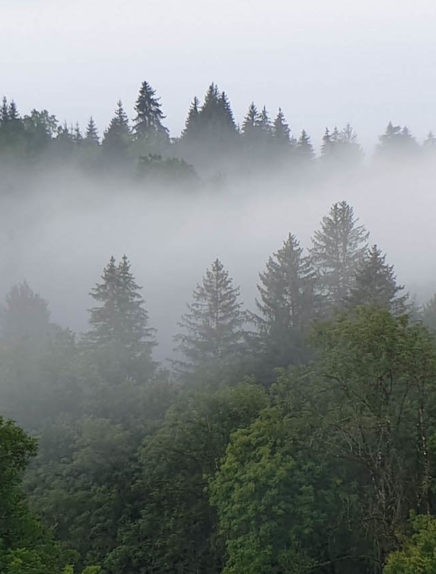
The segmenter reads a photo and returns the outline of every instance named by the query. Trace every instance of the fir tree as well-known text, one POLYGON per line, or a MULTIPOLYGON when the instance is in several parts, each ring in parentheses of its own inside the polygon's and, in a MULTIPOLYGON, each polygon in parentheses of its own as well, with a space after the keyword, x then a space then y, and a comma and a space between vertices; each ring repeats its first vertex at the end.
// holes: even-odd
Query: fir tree
POLYGON ((386 256, 378 249, 377 245, 373 245, 357 269, 354 284, 347 299, 347 303, 353 307, 361 305, 378 307, 387 309, 394 314, 399 315, 406 313, 407 309, 406 301, 408 295, 399 295, 405 287, 397 285, 396 280, 392 266, 386 263, 386 256))
POLYGON ((328 306, 335 307, 341 307, 348 296, 354 284, 356 272, 366 253, 368 234, 363 226, 357 225, 357 220, 354 216, 353 208, 344 201, 334 204, 330 210, 329 215, 323 218, 320 230, 315 232, 312 240, 313 244, 310 253, 312 263, 317 272, 320 290, 328 306))
POLYGON ((282 367, 304 361, 303 337, 316 313, 316 300, 314 292, 315 274, 308 257, 303 256, 303 251, 294 235, 290 234, 282 247, 268 259, 265 272, 260 274, 260 283, 258 287, 260 298, 256 302, 261 314, 257 321, 260 329, 260 337, 264 351, 268 355, 273 368, 282 367))
POLYGON ((193 292, 193 301, 188 306, 188 312, 183 315, 179 325, 184 332, 176 336, 178 348, 186 358, 185 369, 194 370, 200 367, 216 367, 226 365, 239 355, 243 347, 244 337, 243 326, 246 320, 245 314, 242 310, 242 304, 239 300, 239 288, 233 286, 233 281, 218 258, 207 271, 202 281, 193 292))
POLYGON ((104 373, 111 379, 130 378, 136 381, 146 380, 153 370, 151 355, 152 348, 155 344, 154 337, 154 330, 148 327, 148 314, 144 307, 144 302, 130 269, 130 263, 125 255, 117 267, 113 256, 104 269, 101 282, 90 293, 92 297, 99 305, 90 310, 90 321, 91 328, 85 338, 86 343, 101 359, 101 366, 104 373))

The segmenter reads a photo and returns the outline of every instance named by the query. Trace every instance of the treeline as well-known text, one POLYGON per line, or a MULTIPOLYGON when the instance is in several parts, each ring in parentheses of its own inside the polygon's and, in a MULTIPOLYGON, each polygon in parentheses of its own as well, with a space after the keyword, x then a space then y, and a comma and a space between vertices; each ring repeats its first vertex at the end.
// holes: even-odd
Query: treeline
POLYGON ((436 391, 435 298, 421 310, 411 303, 379 248, 368 244, 369 236, 346 202, 334 204, 313 236, 312 246, 306 253, 292 233, 269 259, 259 278, 257 312, 245 311, 237 287, 219 259, 214 262, 194 290, 174 341, 179 353, 170 371, 152 359, 157 338, 127 257, 109 261, 91 295, 94 305, 89 312, 89 330, 80 337, 50 322, 48 304, 25 283, 14 286, 4 301, 0 347, 0 402, 4 419, 0 419, 0 571, 6 573, 53 574, 77 572, 117 574, 193 572, 258 573, 282 572, 334 574, 433 572, 436 530, 432 517, 435 507, 436 391), (25 466, 37 444, 7 418, 15 420, 38 439, 39 450, 21 483, 25 466))
MULTIPOLYGON (((236 122, 228 97, 214 84, 210 85, 202 102, 195 97, 188 112, 184 130, 179 137, 172 137, 164 123, 165 118, 160 101, 149 82, 142 82, 131 122, 120 100, 108 126, 100 134, 92 116, 83 132, 79 126, 62 123, 46 110, 32 110, 29 114, 21 116, 14 101, 4 98, 0 111, 0 161, 17 163, 22 166, 49 165, 74 166, 98 174, 114 172, 149 181, 175 182, 193 187, 198 181, 198 174, 203 177, 256 174, 261 170, 268 173, 283 169, 303 172, 329 169, 338 170, 361 165, 364 155, 352 126, 326 128, 321 144, 320 153, 317 158, 310 137, 304 129, 299 135, 293 133, 281 108, 273 118, 265 107, 259 108, 252 102, 240 125, 236 122)), ((431 132, 423 143, 419 144, 407 128, 388 123, 385 133, 381 134, 373 161, 424 157, 436 152, 436 139, 431 132)))

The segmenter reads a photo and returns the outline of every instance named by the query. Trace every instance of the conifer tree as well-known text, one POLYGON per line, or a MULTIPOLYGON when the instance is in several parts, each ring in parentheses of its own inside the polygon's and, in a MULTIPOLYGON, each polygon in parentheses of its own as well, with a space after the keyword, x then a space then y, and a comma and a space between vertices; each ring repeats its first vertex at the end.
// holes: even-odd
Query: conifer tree
POLYGON ((113 256, 103 271, 102 280, 90 293, 92 297, 99 305, 90 309, 90 316, 89 320, 91 328, 85 336, 85 342, 89 347, 100 359, 104 374, 110 379, 130 378, 136 381, 146 380, 153 370, 153 364, 151 358, 151 352, 154 345, 154 330, 148 327, 148 314, 144 307, 144 302, 130 269, 130 263, 125 255, 117 266, 113 256))
POLYGON ((341 307, 354 285, 356 272, 366 253, 368 234, 363 226, 357 225, 357 220, 354 216, 353 208, 344 201, 333 205, 328 215, 322 219, 321 229, 315 232, 312 241, 313 245, 310 251, 311 261, 317 273, 320 292, 327 305, 334 308, 341 307))
POLYGON ((137 115, 134 120, 133 129, 133 133, 136 140, 139 141, 146 139, 150 141, 158 138, 168 140, 168 132, 167 128, 163 126, 162 121, 165 117, 161 108, 160 98, 157 98, 155 91, 148 82, 144 81, 141 86, 135 106, 135 110, 137 115))
POLYGON ((260 114, 258 124, 261 132, 263 136, 267 138, 272 135, 272 128, 271 123, 268 112, 265 106, 264 106, 260 114))
POLYGON ((49 319, 50 315, 48 308, 47 302, 31 289, 27 282, 25 281, 12 287, 6 297, 6 303, 1 316, 2 335, 4 339, 12 343, 19 342, 27 342, 33 343, 41 340, 47 337, 50 329, 49 319))
POLYGON ((332 146, 332 140, 330 132, 331 131, 327 128, 326 128, 322 139, 321 152, 321 159, 326 160, 324 159, 330 157, 332 146))
POLYGON ((92 116, 91 116, 87 125, 86 132, 84 140, 86 144, 98 146, 100 142, 99 141, 98 131, 96 125, 92 116))
POLYGON ((258 130, 260 115, 253 101, 250 105, 242 124, 242 133, 243 137, 247 140, 256 138, 256 134, 258 130))
POLYGON ((191 141, 197 139, 198 135, 199 107, 200 103, 197 97, 194 97, 188 113, 188 116, 185 123, 185 127, 182 133, 182 140, 187 140, 191 141))
POLYGON ((105 132, 103 137, 102 146, 104 154, 111 160, 124 160, 127 158, 129 149, 131 142, 131 133, 127 116, 125 112, 121 101, 118 101, 114 116, 111 121, 109 126, 105 132))
POLYGON ((350 292, 347 302, 352 307, 361 305, 366 306, 372 306, 387 309, 395 315, 400 315, 406 313, 407 309, 406 301, 408 295, 400 295, 404 288, 403 286, 397 285, 396 280, 392 266, 386 263, 386 257, 376 245, 373 245, 357 269, 355 279, 355 283, 350 292))
POLYGON ((256 302, 261 315, 258 319, 261 340, 264 351, 270 355, 270 360, 275 368, 297 363, 303 360, 305 354, 302 350, 303 342, 303 337, 316 313, 316 299, 314 291, 315 274, 308 257, 303 256, 303 250, 295 236, 290 233, 282 247, 268 259, 265 272, 260 274, 260 283, 258 287, 260 298, 256 302))
POLYGON ((246 320, 245 314, 242 310, 242 304, 239 300, 239 287, 234 287, 232 280, 220 261, 216 259, 194 291, 192 303, 188 305, 188 312, 183 315, 179 325, 184 332, 176 336, 178 348, 183 354, 187 361, 184 368, 191 370, 201 367, 226 365, 239 355, 242 350, 244 341, 244 332, 243 327, 246 320))
POLYGON ((297 157, 299 158, 300 162, 307 163, 313 160, 315 156, 312 144, 308 135, 305 130, 302 130, 300 137, 296 144, 296 149, 297 157))
POLYGON ((284 115, 280 107, 278 113, 274 121, 273 126, 273 132, 274 140, 281 145, 285 146, 291 143, 290 129, 287 123, 284 115))
POLYGON ((376 151, 376 157, 389 160, 406 156, 415 156, 419 150, 419 146, 407 127, 395 126, 390 121, 384 133, 379 138, 379 144, 376 151))

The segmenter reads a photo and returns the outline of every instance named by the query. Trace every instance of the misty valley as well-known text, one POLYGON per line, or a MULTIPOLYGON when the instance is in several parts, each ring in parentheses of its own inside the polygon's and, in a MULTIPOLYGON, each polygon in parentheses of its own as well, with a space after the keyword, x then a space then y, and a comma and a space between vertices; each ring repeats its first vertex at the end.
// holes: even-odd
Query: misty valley
POLYGON ((365 153, 351 125, 326 129, 318 150, 305 130, 294 136, 281 108, 274 117, 252 102, 239 126, 226 94, 211 83, 202 101, 194 97, 181 136, 171 137, 158 95, 148 82, 142 82, 131 121, 120 101, 102 138, 92 117, 85 130, 62 123, 46 109, 21 115, 14 101, 4 98, 0 111, 0 272, 0 574, 221 574, 426 574, 434 571, 436 540, 436 272, 433 215, 436 139, 431 133, 420 143, 407 128, 388 123, 373 154, 365 153))

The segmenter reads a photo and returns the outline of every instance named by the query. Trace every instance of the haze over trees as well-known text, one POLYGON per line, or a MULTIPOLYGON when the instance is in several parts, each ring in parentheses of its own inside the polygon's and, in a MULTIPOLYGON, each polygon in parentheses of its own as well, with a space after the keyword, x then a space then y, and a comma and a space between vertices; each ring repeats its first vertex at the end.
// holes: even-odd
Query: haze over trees
POLYGON ((228 178, 240 179, 255 178, 260 174, 269 176, 283 174, 294 184, 304 178, 323 178, 330 174, 344 174, 363 169, 367 163, 373 166, 383 166, 397 160, 417 161, 432 158, 436 148, 431 130, 423 143, 419 144, 406 126, 394 125, 390 120, 380 138, 374 154, 365 154, 352 125, 327 127, 320 142, 312 141, 310 135, 303 129, 300 134, 293 132, 292 118, 286 116, 284 106, 271 113, 264 105, 250 104, 244 117, 239 119, 235 118, 228 95, 213 83, 207 88, 203 100, 195 96, 186 114, 185 126, 180 135, 171 135, 165 123, 164 105, 150 83, 144 80, 140 85, 133 111, 126 110, 121 101, 116 102, 114 114, 108 126, 96 126, 92 115, 86 127, 59 120, 47 110, 33 110, 22 116, 14 100, 4 97, 0 110, 0 164, 18 166, 31 174, 41 169, 78 169, 90 176, 104 179, 114 176, 134 182, 145 188, 154 188, 158 183, 191 189, 201 182, 216 182, 228 178), (313 150, 320 148, 318 154, 313 150))
MULTIPOLYGON (((349 574, 434 571, 434 490, 436 430, 436 359, 434 298, 420 309, 413 307, 381 248, 370 243, 370 236, 347 201, 335 202, 306 246, 290 231, 266 262, 258 261, 257 301, 243 300, 235 277, 217 257, 198 280, 174 336, 177 350, 171 365, 160 365, 153 355, 159 337, 149 317, 146 285, 139 287, 129 258, 109 258, 90 293, 87 330, 79 335, 50 321, 49 304, 25 282, 12 286, 2 306, 0 342, 0 570, 6 574, 132 574, 138 572, 294 573, 349 574)), ((223 95, 213 90, 210 96, 225 109, 223 95)))

